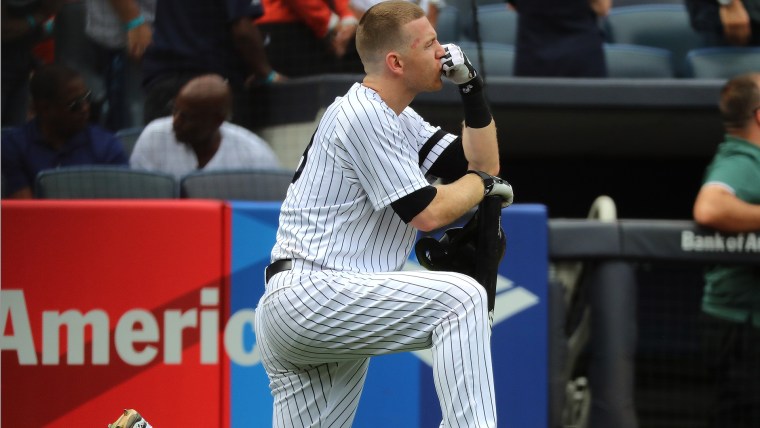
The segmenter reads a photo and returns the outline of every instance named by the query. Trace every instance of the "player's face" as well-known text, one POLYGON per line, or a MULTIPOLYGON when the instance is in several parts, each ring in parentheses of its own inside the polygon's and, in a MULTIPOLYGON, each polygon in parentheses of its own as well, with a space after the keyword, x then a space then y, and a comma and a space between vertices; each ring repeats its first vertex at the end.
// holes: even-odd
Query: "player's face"
POLYGON ((422 17, 406 24, 404 28, 408 36, 408 45, 404 55, 405 65, 405 76, 409 85, 417 92, 435 91, 442 88, 440 59, 445 53, 437 38, 436 32, 426 17, 422 17))

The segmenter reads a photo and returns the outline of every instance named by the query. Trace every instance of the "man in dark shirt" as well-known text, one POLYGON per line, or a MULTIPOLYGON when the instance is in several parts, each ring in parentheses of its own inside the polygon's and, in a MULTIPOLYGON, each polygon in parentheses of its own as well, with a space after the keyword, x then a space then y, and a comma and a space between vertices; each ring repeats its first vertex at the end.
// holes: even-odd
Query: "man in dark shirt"
POLYGON ((54 64, 42 67, 31 77, 30 90, 36 117, 22 126, 2 130, 2 171, 4 191, 9 198, 33 198, 34 182, 37 175, 42 170, 64 166, 100 164, 128 165, 128 159, 118 138, 112 133, 90 122, 90 92, 81 76, 66 66, 54 64))
POLYGON ((242 0, 162 0, 157 2, 152 41, 143 57, 143 85, 146 91, 144 118, 146 124, 157 118, 171 115, 171 102, 182 87, 193 78, 205 74, 218 74, 228 80, 233 92, 233 112, 232 122, 248 128, 251 123, 247 86, 270 83, 281 78, 272 69, 266 56, 261 35, 251 20, 262 15, 262 8, 258 1, 242 0))
POLYGON ((607 77, 607 72, 603 48, 604 35, 597 19, 607 14, 611 6, 611 0, 508 0, 514 6, 518 14, 518 25, 515 55, 514 75, 519 76, 550 77, 607 77))

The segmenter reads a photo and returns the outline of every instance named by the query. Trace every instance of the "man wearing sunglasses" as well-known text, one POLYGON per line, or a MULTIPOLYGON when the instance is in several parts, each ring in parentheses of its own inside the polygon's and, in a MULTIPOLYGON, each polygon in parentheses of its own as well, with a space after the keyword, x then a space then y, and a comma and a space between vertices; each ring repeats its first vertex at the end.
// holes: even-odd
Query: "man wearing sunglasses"
POLYGON ((32 198, 34 193, 34 182, 37 175, 42 170, 64 166, 96 164, 128 165, 128 159, 120 142, 114 134, 90 122, 90 92, 81 76, 73 70, 63 65, 53 64, 41 68, 35 72, 30 81, 30 89, 35 117, 23 125, 2 131, 2 170, 4 193, 3 197, 16 198, 32 198))

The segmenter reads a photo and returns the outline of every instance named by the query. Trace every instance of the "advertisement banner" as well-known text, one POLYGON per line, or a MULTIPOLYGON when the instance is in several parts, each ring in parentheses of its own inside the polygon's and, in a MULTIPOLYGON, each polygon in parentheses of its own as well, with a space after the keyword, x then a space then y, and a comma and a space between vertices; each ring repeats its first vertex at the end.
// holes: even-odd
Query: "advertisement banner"
MULTIPOLYGON (((507 237, 507 252, 499 268, 495 315, 492 342, 498 413, 500 422, 513 428, 538 428, 548 426, 547 287, 548 276, 547 215, 544 205, 518 204, 503 210, 501 222, 507 237)), ((438 428, 441 414, 434 387, 429 351, 376 357, 371 360, 369 371, 354 425, 363 428, 438 428)), ((246 312, 249 319, 264 289, 263 271, 269 260, 277 229, 279 203, 232 202, 232 254, 231 301, 233 317, 246 312)), ((272 426, 272 400, 266 375, 259 361, 251 323, 246 332, 243 347, 246 353, 255 357, 242 363, 231 360, 231 426, 235 428, 272 426)), ((406 269, 421 269, 411 258, 406 269)))
POLYGON ((155 428, 204 426, 217 427, 228 426, 228 352, 223 351, 222 340, 228 325, 229 228, 227 206, 219 201, 2 201, 2 288, 0 292, 0 348, 2 352, 2 392, 1 425, 5 427, 104 427, 116 420, 125 408, 135 408, 155 428))

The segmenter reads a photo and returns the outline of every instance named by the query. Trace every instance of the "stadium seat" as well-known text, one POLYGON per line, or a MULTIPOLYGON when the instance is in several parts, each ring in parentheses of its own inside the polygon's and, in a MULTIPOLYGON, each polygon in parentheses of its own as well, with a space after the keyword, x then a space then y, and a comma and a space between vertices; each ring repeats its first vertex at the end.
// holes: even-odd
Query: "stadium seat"
POLYGON ((653 47, 619 44, 605 44, 604 49, 608 73, 608 77, 613 78, 670 78, 674 77, 671 52, 667 50, 653 47))
POLYGON ((456 6, 446 5, 439 12, 436 25, 437 38, 441 44, 452 43, 456 43, 460 40, 462 24, 459 10, 456 6))
MULTIPOLYGON (((475 25, 475 20, 480 18, 477 13, 473 15, 473 5, 478 12, 481 7, 494 7, 506 9, 506 5, 504 0, 474 0, 452 0, 445 3, 454 6, 459 10, 460 36, 460 40, 465 40, 476 41, 476 36, 474 31, 475 25)), ((481 36, 485 33, 482 27, 480 30, 481 36)))
POLYGON ((184 198, 203 198, 229 200, 277 201, 283 201, 292 180, 294 172, 286 169, 234 169, 232 170, 215 170, 194 172, 183 177, 180 181, 180 195, 184 198))
POLYGON ((683 0, 614 0, 613 6, 617 7, 628 6, 641 5, 664 4, 683 4, 683 0))
POLYGON ((640 45, 667 49, 672 52, 675 77, 687 77, 689 73, 686 61, 686 55, 689 50, 701 47, 701 42, 699 36, 691 27, 687 10, 683 4, 652 4, 634 6, 616 7, 612 8, 605 22, 610 43, 640 45))
POLYGON ((500 4, 491 4, 479 6, 477 10, 477 15, 481 41, 489 43, 499 43, 513 45, 516 43, 517 31, 517 13, 513 10, 509 9, 504 2, 500 4))
POLYGON ((80 166, 64 167, 40 171, 36 179, 35 190, 35 197, 43 199, 156 199, 178 197, 178 186, 173 176, 162 173, 130 169, 125 166, 115 166, 94 165, 90 166, 80 166))
POLYGON ((130 157, 138 138, 142 132, 144 128, 143 126, 139 126, 122 129, 117 131, 116 135, 120 140, 124 148, 124 150, 128 158, 130 157))
POLYGON ((702 48, 689 51, 687 55, 687 61, 693 77, 698 78, 712 78, 727 79, 746 72, 760 72, 760 47, 713 47, 709 48, 702 48))
POLYGON ((474 42, 468 41, 460 41, 459 46, 466 52, 468 57, 476 69, 481 71, 484 76, 504 76, 506 77, 513 76, 514 58, 514 47, 510 45, 498 43, 481 43, 482 48, 484 67, 481 67, 478 45, 474 42))

